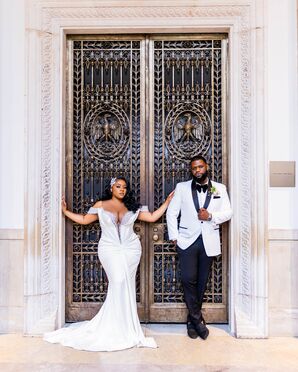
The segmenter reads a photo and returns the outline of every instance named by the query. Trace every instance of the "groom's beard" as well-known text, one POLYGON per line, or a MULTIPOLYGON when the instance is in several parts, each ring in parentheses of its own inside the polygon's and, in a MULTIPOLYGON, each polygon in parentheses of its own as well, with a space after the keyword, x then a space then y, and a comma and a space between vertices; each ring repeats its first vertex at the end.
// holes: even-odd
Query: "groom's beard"
POLYGON ((206 172, 202 174, 198 177, 197 177, 193 175, 193 179, 198 183, 203 184, 206 180, 208 176, 208 171, 206 171, 206 172))

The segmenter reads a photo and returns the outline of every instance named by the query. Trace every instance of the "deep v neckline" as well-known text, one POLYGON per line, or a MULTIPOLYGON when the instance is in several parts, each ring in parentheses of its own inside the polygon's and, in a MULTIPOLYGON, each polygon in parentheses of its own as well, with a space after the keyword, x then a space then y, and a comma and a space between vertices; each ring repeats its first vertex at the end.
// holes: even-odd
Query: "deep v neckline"
POLYGON ((121 219, 122 220, 117 220, 117 216, 114 213, 104 209, 103 207, 100 207, 104 212, 109 214, 109 215, 113 216, 113 219, 112 219, 117 225, 121 225, 123 220, 124 220, 125 216, 130 212, 132 211, 126 210, 128 211, 124 213, 121 219))

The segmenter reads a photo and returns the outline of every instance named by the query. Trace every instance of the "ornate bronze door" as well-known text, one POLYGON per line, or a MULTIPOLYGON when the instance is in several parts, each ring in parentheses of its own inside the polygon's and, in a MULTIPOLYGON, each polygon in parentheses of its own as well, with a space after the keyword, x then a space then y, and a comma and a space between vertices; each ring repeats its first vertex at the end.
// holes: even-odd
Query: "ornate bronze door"
MULTIPOLYGON (((126 176, 142 205, 149 205, 151 210, 158 207, 178 182, 189 179, 189 158, 199 152, 208 158, 214 180, 227 182, 226 141, 224 119, 226 42, 225 35, 131 36, 75 36, 68 40, 68 109, 66 141, 66 194, 69 207, 76 212, 85 213, 102 195, 111 177, 121 175, 126 176)), ((179 264, 174 246, 167 240, 166 222, 165 215, 155 224, 136 223, 135 229, 142 242, 143 254, 137 277, 137 301, 140 318, 145 321, 179 322, 185 320, 186 313, 180 279, 179 264)), ((95 315, 105 298, 109 281, 97 257, 97 244, 100 237, 99 223, 83 226, 66 222, 66 321, 74 321, 88 319, 95 315)), ((227 322, 227 234, 225 226, 222 231, 222 242, 223 254, 215 259, 205 298, 204 309, 208 309, 206 316, 208 321, 227 322)))

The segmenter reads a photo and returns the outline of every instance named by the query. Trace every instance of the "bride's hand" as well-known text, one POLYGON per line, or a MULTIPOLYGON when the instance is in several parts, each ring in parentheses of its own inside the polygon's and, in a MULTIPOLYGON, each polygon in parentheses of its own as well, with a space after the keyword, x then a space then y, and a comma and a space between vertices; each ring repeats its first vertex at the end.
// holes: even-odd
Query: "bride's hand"
POLYGON ((168 196, 166 199, 167 204, 169 204, 174 196, 175 191, 172 191, 168 196))
POLYGON ((65 213, 67 210, 67 206, 64 195, 62 198, 61 205, 62 211, 65 215, 65 213))

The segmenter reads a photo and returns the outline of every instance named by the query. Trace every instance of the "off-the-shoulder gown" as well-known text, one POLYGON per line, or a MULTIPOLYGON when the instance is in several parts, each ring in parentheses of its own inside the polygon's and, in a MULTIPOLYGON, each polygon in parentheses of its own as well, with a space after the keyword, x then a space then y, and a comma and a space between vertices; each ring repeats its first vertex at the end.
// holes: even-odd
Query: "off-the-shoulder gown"
POLYGON ((77 349, 81 350, 96 351, 111 351, 120 350, 133 347, 147 347, 156 348, 157 346, 153 338, 148 338, 144 336, 139 320, 137 312, 135 281, 136 274, 141 255, 141 245, 139 239, 133 230, 133 225, 138 216, 140 209, 135 213, 130 211, 125 214, 119 224, 116 221, 116 217, 113 213, 106 211, 102 208, 90 208, 88 214, 98 214, 102 232, 98 247, 98 256, 108 277, 109 285, 106 299, 100 310, 92 320, 73 324, 71 326, 62 328, 53 332, 45 333, 44 340, 53 343, 57 343, 77 349))

